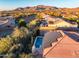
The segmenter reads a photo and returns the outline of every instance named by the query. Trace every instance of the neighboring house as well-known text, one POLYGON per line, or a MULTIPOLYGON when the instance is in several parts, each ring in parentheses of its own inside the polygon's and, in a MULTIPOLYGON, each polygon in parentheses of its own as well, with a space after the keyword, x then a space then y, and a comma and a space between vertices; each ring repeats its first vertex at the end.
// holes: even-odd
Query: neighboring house
POLYGON ((39 27, 42 28, 46 27, 50 28, 51 26, 51 29, 55 27, 58 28, 68 28, 72 27, 73 28, 77 28, 78 26, 78 24, 76 23, 71 23, 64 20, 60 18, 52 17, 51 17, 48 15, 44 16, 46 18, 44 19, 46 22, 46 25, 44 21, 42 24, 43 25, 39 27))
POLYGON ((53 26, 56 27, 54 26, 59 27, 77 27, 79 25, 75 24, 72 24, 67 22, 63 20, 56 22, 54 24, 50 24, 49 22, 48 26, 53 26))
POLYGON ((44 27, 48 26, 48 24, 46 20, 42 20, 40 26, 40 27, 44 27))
POLYGON ((15 26, 15 19, 13 17, 9 16, 7 17, 0 17, 0 29, 11 28, 15 26))
POLYGON ((33 15, 30 15, 26 17, 25 18, 25 22, 28 23, 33 20, 36 19, 36 15, 35 14, 31 14, 33 15))

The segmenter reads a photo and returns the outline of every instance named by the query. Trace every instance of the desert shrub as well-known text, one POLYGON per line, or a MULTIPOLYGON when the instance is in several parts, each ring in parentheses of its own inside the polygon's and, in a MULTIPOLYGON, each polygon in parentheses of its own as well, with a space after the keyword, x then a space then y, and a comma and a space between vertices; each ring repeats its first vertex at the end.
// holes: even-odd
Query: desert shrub
POLYGON ((27 53, 31 52, 31 48, 29 47, 33 46, 31 44, 31 34, 27 29, 27 28, 22 27, 19 29, 20 28, 15 28, 15 29, 11 36, 12 36, 13 40, 15 44, 19 44, 19 42, 22 46, 23 44, 23 48, 22 51, 27 53))
POLYGON ((5 58, 15 58, 17 56, 13 53, 8 53, 3 56, 5 58))
POLYGON ((33 55, 31 54, 21 53, 23 54, 19 54, 19 57, 22 58, 33 58, 33 55))
POLYGON ((10 36, 5 37, 7 38, 1 38, 0 43, 0 54, 5 53, 9 50, 7 49, 10 49, 11 45, 12 47, 13 42, 10 37, 10 36))
POLYGON ((33 58, 33 55, 32 54, 29 54, 25 55, 25 58, 33 58))
POLYGON ((15 44, 9 49, 8 53, 15 53, 16 54, 21 52, 23 47, 21 44, 15 44))
POLYGON ((13 39, 15 43, 21 42, 20 41, 24 38, 26 38, 28 33, 29 33, 27 29, 23 27, 21 29, 17 28, 15 28, 13 34, 12 32, 11 36, 13 39))
POLYGON ((3 57, 19 57, 19 55, 22 51, 23 46, 20 44, 15 44, 9 49, 8 53, 3 57))
POLYGON ((0 44, 0 54, 5 54, 4 57, 19 57, 19 54, 25 53, 26 55, 26 57, 30 57, 32 55, 28 55, 31 54, 32 44, 33 44, 32 40, 33 34, 32 36, 33 33, 28 31, 28 29, 24 27, 18 28, 16 27, 12 33, 12 34, 6 37, 2 38, 1 37, 0 44))

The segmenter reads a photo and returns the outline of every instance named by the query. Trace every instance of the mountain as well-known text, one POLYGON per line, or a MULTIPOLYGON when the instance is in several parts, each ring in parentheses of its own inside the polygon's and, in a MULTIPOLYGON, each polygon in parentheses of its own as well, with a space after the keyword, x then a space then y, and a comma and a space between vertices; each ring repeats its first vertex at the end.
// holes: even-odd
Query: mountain
POLYGON ((25 8, 20 7, 16 9, 8 11, 0 11, 0 16, 7 16, 11 15, 12 16, 25 14, 26 15, 30 13, 43 12, 48 12, 46 13, 53 12, 61 12, 62 15, 67 15, 65 16, 74 15, 79 15, 79 8, 59 8, 52 6, 46 6, 42 5, 39 5, 31 7, 27 6, 29 7, 23 7, 25 8))

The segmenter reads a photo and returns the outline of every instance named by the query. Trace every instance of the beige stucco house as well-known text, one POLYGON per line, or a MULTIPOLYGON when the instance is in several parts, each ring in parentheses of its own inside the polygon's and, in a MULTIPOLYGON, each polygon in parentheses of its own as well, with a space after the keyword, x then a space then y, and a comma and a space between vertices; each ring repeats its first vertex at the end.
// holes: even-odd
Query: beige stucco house
POLYGON ((56 28, 77 28, 78 27, 77 23, 73 23, 73 24, 70 22, 68 22, 62 19, 63 18, 52 17, 48 15, 45 17, 45 21, 47 22, 46 26, 41 26, 39 27, 43 29, 44 28, 48 29, 49 27, 49 29, 56 28))

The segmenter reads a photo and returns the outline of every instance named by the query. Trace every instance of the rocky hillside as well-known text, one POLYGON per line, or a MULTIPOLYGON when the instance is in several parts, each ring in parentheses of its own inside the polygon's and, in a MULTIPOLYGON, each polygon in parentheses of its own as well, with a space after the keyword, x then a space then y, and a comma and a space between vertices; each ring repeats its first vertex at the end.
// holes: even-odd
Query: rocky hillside
POLYGON ((59 12, 61 15, 61 16, 68 17, 72 17, 79 18, 79 8, 59 8, 51 6, 37 5, 39 6, 28 7, 20 8, 14 9, 16 10, 4 11, 0 11, 0 16, 12 16, 17 17, 21 15, 24 16, 24 15, 27 16, 29 14, 43 12, 41 13, 52 14, 53 13, 55 17, 59 12))

